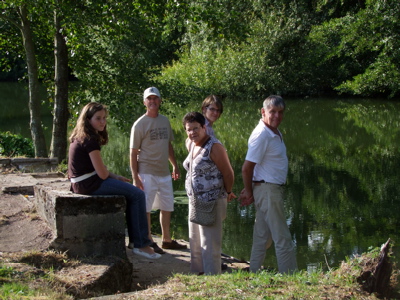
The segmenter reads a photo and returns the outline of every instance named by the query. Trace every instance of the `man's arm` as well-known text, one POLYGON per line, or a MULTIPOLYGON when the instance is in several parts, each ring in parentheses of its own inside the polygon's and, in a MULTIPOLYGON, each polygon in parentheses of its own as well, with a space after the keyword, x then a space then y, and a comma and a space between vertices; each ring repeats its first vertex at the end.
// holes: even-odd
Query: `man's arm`
POLYGON ((142 190, 144 190, 144 188, 141 180, 139 176, 138 167, 138 149, 130 148, 130 166, 132 175, 133 183, 134 185, 142 190))
POLYGON ((256 163, 246 160, 245 161, 242 167, 242 176, 244 185, 244 189, 242 191, 239 199, 241 200, 241 205, 244 206, 249 205, 254 202, 253 194, 252 181, 254 169, 256 163))
POLYGON ((179 179, 180 177, 180 171, 176 161, 173 147, 171 142, 169 142, 169 160, 173 168, 172 174, 172 178, 175 180, 179 179))

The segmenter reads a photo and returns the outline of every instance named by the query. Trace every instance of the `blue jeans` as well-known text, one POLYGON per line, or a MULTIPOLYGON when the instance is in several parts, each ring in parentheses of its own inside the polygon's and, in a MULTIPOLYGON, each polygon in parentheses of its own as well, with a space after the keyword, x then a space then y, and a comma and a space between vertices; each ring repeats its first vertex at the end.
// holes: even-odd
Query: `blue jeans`
POLYGON ((148 228, 145 195, 143 191, 131 184, 112 178, 107 178, 96 191, 93 192, 92 195, 123 195, 126 199, 126 220, 129 238, 129 242, 133 242, 135 248, 142 248, 151 244, 151 242, 148 237, 148 228))

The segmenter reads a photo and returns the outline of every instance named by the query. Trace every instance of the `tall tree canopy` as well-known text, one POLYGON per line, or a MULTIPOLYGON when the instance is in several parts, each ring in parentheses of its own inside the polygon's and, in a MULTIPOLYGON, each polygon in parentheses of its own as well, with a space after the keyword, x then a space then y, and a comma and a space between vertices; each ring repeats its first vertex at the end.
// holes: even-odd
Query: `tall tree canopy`
POLYGON ((226 18, 211 18, 203 13, 195 18, 187 20, 185 39, 179 59, 164 67, 157 81, 170 87, 173 92, 172 97, 179 97, 183 89, 191 93, 192 97, 201 98, 201 94, 209 92, 223 93, 233 98, 244 99, 257 99, 271 93, 278 93, 286 95, 308 95, 344 93, 365 96, 385 96, 394 97, 399 95, 398 80, 399 60, 399 3, 395 1, 376 0, 362 1, 340 1, 336 0, 318 1, 231 1, 227 0, 213 1, 206 0, 193 4, 197 11, 220 13, 226 18), (240 17, 232 18, 233 7, 239 7, 240 17))
MULTIPOLYGON (((0 42, 2 69, 9 70, 23 57, 28 65, 30 83, 35 78, 48 86, 50 100, 54 103, 54 116, 53 137, 59 143, 52 143, 52 156, 58 148, 64 148, 67 108, 73 113, 89 101, 100 101, 108 105, 118 124, 127 129, 142 110, 141 94, 146 87, 155 84, 160 88, 165 100, 180 105, 191 99, 202 99, 209 93, 225 94, 230 99, 259 99, 271 93, 306 96, 330 93, 341 93, 365 96, 399 96, 399 29, 400 5, 398 1, 376 0, 297 0, 216 0, 99 0, 83 1, 61 0, 0 0, 0 42), (24 15, 31 32, 31 48, 27 49, 21 23, 24 15), (78 79, 69 88, 65 83, 66 71, 78 79), (36 68, 30 57, 35 59, 38 74, 32 73, 36 68)), ((32 117, 40 115, 32 106, 32 117)), ((40 129, 38 120, 30 126, 40 129)), ((38 138, 37 149, 43 143, 38 138)))

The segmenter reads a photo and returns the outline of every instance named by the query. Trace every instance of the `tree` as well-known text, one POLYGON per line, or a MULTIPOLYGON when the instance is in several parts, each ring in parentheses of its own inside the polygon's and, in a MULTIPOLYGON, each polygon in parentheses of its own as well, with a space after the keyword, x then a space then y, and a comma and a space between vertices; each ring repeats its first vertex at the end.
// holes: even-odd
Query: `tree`
POLYGON ((49 65, 49 61, 54 61, 54 93, 53 126, 50 153, 50 157, 57 158, 60 162, 66 158, 67 139, 66 141, 68 116, 68 52, 62 25, 62 8, 58 0, 51 1, 33 3, 30 1, 3 1, 2 5, 4 20, 17 24, 11 18, 15 10, 22 24, 17 27, 21 30, 25 52, 26 61, 28 69, 29 95, 30 119, 31 135, 34 142, 36 157, 47 157, 47 149, 41 122, 41 100, 38 91, 40 78, 47 80, 49 75, 44 66, 49 65), (49 37, 54 35, 54 60, 52 60, 44 54, 40 63, 38 63, 35 44, 35 40, 40 41, 39 48, 43 48, 49 50, 50 46, 49 37), (52 22, 50 18, 52 10, 54 15, 53 26, 49 25, 52 22), (33 27, 30 20, 35 20, 35 24, 33 27), (39 65, 42 65, 41 71, 39 65))
MULTIPOLYGON (((78 79, 77 88, 70 97, 70 108, 73 110, 88 101, 99 101, 109 106, 111 116, 116 122, 118 126, 126 130, 130 128, 136 117, 143 113, 142 98, 143 90, 154 83, 151 77, 159 72, 159 67, 177 57, 175 53, 179 47, 181 32, 178 28, 181 20, 179 14, 181 5, 173 1, 156 0, 150 1, 137 0, 133 1, 125 0, 121 1, 93 1, 88 5, 76 5, 73 10, 74 22, 69 18, 68 27, 68 46, 70 50, 70 65, 74 75, 78 79)), ((165 92, 161 89, 163 96, 165 92)))
POLYGON ((399 94, 400 88, 400 51, 398 35, 399 29, 400 10, 398 1, 375 0, 364 1, 352 0, 294 1, 278 0, 256 1, 232 1, 228 0, 210 1, 190 1, 186 12, 184 44, 179 53, 180 57, 171 64, 163 66, 161 74, 156 80, 168 88, 174 98, 188 92, 197 99, 202 99, 201 94, 213 92, 226 94, 231 98, 259 98, 271 93, 278 93, 286 95, 307 95, 348 93, 364 96, 384 96, 394 97, 399 94), (235 18, 233 6, 240 12, 239 18, 235 18))
POLYGON ((39 94, 39 73, 35 50, 34 36, 31 23, 28 17, 28 7, 22 0, 18 3, 7 3, 6 1, 2 1, 2 14, 0 15, 2 19, 14 25, 20 30, 24 47, 27 67, 28 71, 29 89, 30 126, 32 139, 34 144, 35 152, 35 157, 47 157, 47 150, 41 120, 41 100, 39 94))
POLYGON ((331 87, 342 93, 364 96, 385 96, 392 97, 399 95, 400 89, 400 43, 397 35, 400 30, 400 5, 398 1, 371 0, 366 2, 365 7, 353 13, 333 19, 314 27, 309 36, 310 45, 313 50, 309 53, 316 58, 316 69, 321 78, 324 78, 331 87))
POLYGON ((54 26, 55 30, 54 37, 55 71, 54 76, 55 89, 53 121, 53 125, 52 138, 50 150, 50 157, 57 157, 59 162, 60 162, 66 158, 67 144, 67 125, 69 116, 68 105, 68 51, 62 25, 62 12, 59 6, 59 0, 55 0, 54 17, 54 26))
MULTIPOLYGON (((180 36, 174 28, 163 30, 167 23, 164 12, 170 7, 174 8, 173 2, 155 1, 109 1, 96 0, 89 2, 81 2, 54 0, 38 1, 15 0, 2 0, 2 18, 9 22, 8 17, 18 5, 24 5, 29 19, 34 23, 31 29, 32 38, 41 55, 36 54, 30 49, 25 51, 26 56, 37 58, 37 70, 34 82, 32 77, 28 77, 31 83, 42 81, 48 86, 50 99, 54 101, 52 138, 50 152, 50 157, 58 157, 61 162, 65 157, 68 114, 68 106, 73 109, 89 101, 100 101, 109 106, 111 111, 117 111, 120 120, 132 120, 132 114, 140 111, 140 94, 148 84, 148 75, 153 66, 162 64, 170 59, 177 48, 171 40, 171 36, 180 36), (68 85, 68 67, 79 80, 78 88, 70 93, 68 85), (54 57, 50 56, 50 50, 54 50, 54 57), (54 41, 53 47, 50 42, 52 37, 54 41)), ((14 48, 8 36, 2 35, 3 46, 7 43, 7 50, 14 49, 16 54, 20 49, 14 48)), ((45 145, 43 140, 39 143, 35 143, 35 148, 45 145)), ((118 124, 128 124, 122 121, 118 124)))

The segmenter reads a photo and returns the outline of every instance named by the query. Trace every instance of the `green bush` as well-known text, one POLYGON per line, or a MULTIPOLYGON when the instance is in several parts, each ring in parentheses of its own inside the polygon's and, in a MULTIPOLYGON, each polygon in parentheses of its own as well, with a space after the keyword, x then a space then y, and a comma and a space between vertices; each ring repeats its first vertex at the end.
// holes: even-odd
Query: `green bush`
POLYGON ((32 140, 23 137, 19 135, 13 134, 9 132, 0 132, 0 156, 12 157, 19 156, 34 157, 34 148, 32 140))

